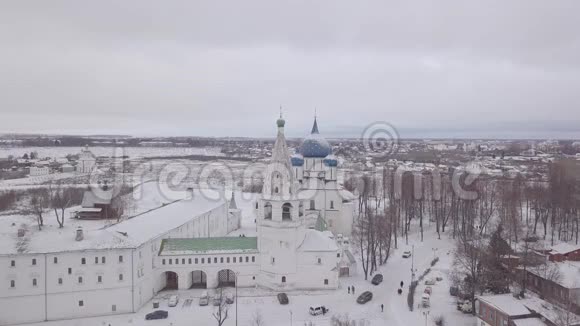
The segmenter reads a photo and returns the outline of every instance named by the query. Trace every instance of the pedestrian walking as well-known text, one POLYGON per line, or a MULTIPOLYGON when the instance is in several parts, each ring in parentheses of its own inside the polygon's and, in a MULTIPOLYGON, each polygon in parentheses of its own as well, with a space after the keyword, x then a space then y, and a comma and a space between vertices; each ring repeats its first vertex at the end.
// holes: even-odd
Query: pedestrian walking
POLYGON ((384 304, 381 304, 381 312, 384 312, 384 304))
POLYGON ((353 285, 352 287, 351 291, 352 289, 352 293, 354 296, 355 292, 355 288, 353 285))
POLYGON ((349 295, 351 291, 351 287, 349 285, 348 287, 348 293, 349 295))
POLYGON ((402 280, 400 283, 400 287, 403 288, 404 284, 404 283, 402 280))

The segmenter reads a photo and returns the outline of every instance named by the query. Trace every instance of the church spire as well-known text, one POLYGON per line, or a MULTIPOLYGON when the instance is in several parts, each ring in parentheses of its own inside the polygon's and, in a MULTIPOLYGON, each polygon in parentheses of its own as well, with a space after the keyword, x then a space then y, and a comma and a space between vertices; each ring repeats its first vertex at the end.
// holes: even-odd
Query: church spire
POLYGON ((313 126, 311 132, 311 134, 319 134, 319 132, 318 128, 316 115, 315 114, 313 126))
POLYGON ((287 144, 285 138, 284 131, 285 121, 281 116, 277 121, 278 131, 277 136, 272 152, 272 162, 282 163, 289 166, 289 161, 290 163, 287 144))

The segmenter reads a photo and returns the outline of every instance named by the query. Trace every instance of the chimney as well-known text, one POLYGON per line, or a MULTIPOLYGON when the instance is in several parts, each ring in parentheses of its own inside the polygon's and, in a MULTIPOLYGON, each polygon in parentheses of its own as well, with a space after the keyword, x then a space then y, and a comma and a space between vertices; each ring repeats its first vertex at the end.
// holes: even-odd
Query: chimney
POLYGON ((76 235, 75 240, 78 241, 82 241, 84 238, 83 230, 81 226, 79 226, 76 231, 76 235))

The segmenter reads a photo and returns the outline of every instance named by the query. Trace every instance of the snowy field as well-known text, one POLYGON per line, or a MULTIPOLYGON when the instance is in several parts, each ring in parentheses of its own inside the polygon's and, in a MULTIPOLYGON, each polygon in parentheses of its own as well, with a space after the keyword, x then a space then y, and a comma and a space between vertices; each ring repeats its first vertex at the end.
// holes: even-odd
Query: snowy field
MULTIPOLYGON (((96 156, 102 156, 111 157, 119 153, 128 156, 132 159, 137 158, 175 156, 206 155, 209 156, 223 156, 220 148, 214 147, 125 147, 118 148, 97 146, 88 148, 96 156)), ((20 157, 27 153, 33 152, 37 152, 40 158, 50 157, 52 158, 64 157, 69 154, 77 154, 81 151, 81 147, 62 147, 0 147, 0 158, 4 158, 9 156, 20 157)))

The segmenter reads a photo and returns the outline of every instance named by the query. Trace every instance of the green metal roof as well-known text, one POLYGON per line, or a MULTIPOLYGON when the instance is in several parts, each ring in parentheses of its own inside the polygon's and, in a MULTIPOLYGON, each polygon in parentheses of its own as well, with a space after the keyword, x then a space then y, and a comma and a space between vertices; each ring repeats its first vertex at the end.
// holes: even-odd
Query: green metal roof
POLYGON ((169 239, 165 239, 162 241, 161 252, 182 252, 186 251, 193 252, 203 252, 226 251, 242 251, 257 250, 257 237, 214 237, 212 238, 189 238, 169 239))

